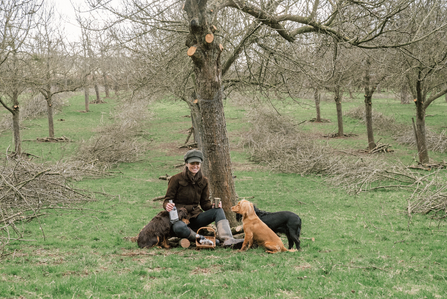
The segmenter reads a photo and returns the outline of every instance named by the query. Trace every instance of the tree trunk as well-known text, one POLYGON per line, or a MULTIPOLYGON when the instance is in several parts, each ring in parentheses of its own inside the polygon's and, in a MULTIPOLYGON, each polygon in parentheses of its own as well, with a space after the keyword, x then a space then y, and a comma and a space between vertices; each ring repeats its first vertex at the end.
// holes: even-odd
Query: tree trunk
POLYGON ((13 117, 13 124, 14 146, 14 152, 16 156, 20 156, 22 153, 21 143, 20 128, 20 110, 18 98, 19 95, 17 91, 15 91, 14 90, 12 99, 13 101, 12 115, 13 117))
POLYGON ((231 226, 236 224, 235 214, 231 211, 231 206, 235 204, 237 196, 232 175, 232 171, 230 156, 229 142, 227 136, 226 124, 222 99, 221 70, 220 57, 223 47, 217 44, 212 33, 214 27, 207 23, 206 1, 200 0, 186 0, 184 8, 188 15, 188 19, 190 24, 190 32, 186 39, 186 44, 189 48, 187 53, 193 61, 197 85, 197 95, 198 103, 201 115, 203 132, 202 134, 202 147, 205 157, 208 161, 208 177, 210 185, 210 192, 213 197, 218 197, 222 199, 223 208, 231 226))
POLYGON ((94 88, 96 96, 96 101, 94 102, 98 103, 101 103, 99 89, 97 82, 96 84, 95 82, 94 87, 94 88))
POLYGON ((335 89, 334 95, 334 99, 336 104, 337 115, 338 129, 338 133, 336 134, 340 137, 342 137, 344 136, 343 125, 342 105, 341 103, 342 99, 341 89, 340 86, 336 86, 335 89))
POLYGON ((89 87, 85 87, 84 90, 85 107, 85 112, 89 112, 89 87))
POLYGON ((422 88, 422 84, 420 80, 416 80, 416 93, 417 97, 415 102, 416 108, 416 132, 417 138, 416 138, 419 160, 420 163, 429 163, 429 157, 426 142, 425 114, 426 108, 424 104, 425 100, 425 96, 423 95, 422 88))
POLYGON ((320 94, 318 88, 315 88, 314 91, 314 98, 316 110, 316 122, 321 122, 321 118, 320 103, 320 94))
POLYGON ((406 83, 405 83, 403 84, 402 85, 400 95, 400 100, 401 104, 409 104, 410 102, 410 95, 408 91, 408 87, 406 83))
POLYGON ((368 149, 371 150, 375 148, 376 146, 374 139, 373 127, 372 110, 372 94, 365 94, 365 101, 364 99, 365 105, 365 113, 366 123, 368 142, 368 149))
POLYGON ((107 76, 105 72, 103 74, 104 82, 105 96, 106 98, 110 98, 109 88, 109 84, 107 76))
POLYGON ((49 132, 49 136, 50 138, 54 138, 54 129, 53 112, 53 108, 52 97, 51 92, 46 96, 45 96, 47 104, 47 112, 48 120, 49 132))
POLYGON ((365 63, 365 73, 363 82, 365 95, 364 94, 365 112, 365 116, 367 132, 368 142, 368 149, 371 150, 375 148, 376 146, 374 139, 373 129, 372 108, 372 97, 375 88, 370 86, 371 84, 370 68, 371 64, 369 57, 365 63))
POLYGON ((190 109, 192 125, 194 130, 194 140, 197 144, 197 148, 201 149, 204 155, 204 161, 201 168, 202 172, 205 176, 209 177, 209 162, 207 158, 207 153, 204 151, 202 138, 203 134, 203 129, 202 118, 200 110, 200 106, 197 98, 193 93, 191 101, 187 101, 190 109))

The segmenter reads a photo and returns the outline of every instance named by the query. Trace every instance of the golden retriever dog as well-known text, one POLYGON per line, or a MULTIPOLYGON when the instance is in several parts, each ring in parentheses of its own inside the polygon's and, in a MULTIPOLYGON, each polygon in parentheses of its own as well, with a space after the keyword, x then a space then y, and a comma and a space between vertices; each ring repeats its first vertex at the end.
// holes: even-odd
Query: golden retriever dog
POLYGON ((252 246, 254 241, 260 246, 264 247, 268 253, 274 253, 288 251, 297 251, 295 250, 287 250, 284 246, 281 240, 276 233, 271 230, 256 214, 252 203, 246 200, 240 200, 236 206, 231 207, 231 210, 234 212, 242 215, 243 229, 245 233, 244 241, 240 250, 241 251, 247 250, 252 246))

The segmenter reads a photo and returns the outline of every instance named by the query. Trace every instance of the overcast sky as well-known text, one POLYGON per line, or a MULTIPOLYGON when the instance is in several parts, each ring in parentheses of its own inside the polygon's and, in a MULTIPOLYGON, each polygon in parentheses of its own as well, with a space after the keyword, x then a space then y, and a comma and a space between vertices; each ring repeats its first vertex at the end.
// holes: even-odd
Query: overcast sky
POLYGON ((49 0, 53 3, 56 10, 61 15, 64 22, 64 26, 67 34, 67 38, 71 41, 79 40, 81 33, 81 31, 76 21, 75 11, 72 5, 72 3, 76 4, 80 4, 84 2, 83 0, 49 0))

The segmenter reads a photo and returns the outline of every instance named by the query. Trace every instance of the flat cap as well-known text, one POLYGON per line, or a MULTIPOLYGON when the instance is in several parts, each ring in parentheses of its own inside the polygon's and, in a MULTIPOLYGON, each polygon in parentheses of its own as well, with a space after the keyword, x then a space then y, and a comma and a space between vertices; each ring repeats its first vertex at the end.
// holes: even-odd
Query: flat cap
POLYGON ((184 159, 185 163, 199 162, 202 163, 203 161, 203 155, 202 151, 195 149, 191 150, 190 150, 184 155, 184 159))

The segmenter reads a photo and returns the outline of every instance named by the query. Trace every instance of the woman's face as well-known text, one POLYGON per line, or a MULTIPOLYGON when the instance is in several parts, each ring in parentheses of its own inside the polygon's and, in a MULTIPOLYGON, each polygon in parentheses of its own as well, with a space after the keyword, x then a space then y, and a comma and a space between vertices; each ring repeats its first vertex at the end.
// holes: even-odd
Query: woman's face
POLYGON ((199 172, 201 165, 201 163, 199 162, 192 162, 190 163, 186 163, 186 165, 188 169, 191 173, 195 175, 195 174, 199 172))

